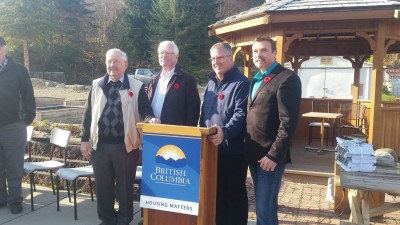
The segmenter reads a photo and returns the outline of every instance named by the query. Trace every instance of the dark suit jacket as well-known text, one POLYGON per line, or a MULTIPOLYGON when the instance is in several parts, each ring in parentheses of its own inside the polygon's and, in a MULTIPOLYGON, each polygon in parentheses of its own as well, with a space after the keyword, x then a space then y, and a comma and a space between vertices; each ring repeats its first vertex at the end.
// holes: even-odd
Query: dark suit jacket
MULTIPOLYGON (((165 97, 160 119, 162 124, 167 124, 189 126, 197 126, 200 113, 200 99, 195 78, 192 76, 183 72, 177 65, 174 72, 174 73, 169 82, 167 88, 167 92, 165 97)), ((153 100, 154 94, 156 90, 160 76, 160 72, 149 82, 147 90, 147 95, 151 103, 153 100)))
MULTIPOLYGON (((254 100, 251 100, 251 94, 250 94, 248 104, 247 127, 247 132, 245 138, 245 143, 246 153, 250 162, 255 162, 266 156, 278 164, 283 164, 291 162, 290 153, 289 149, 291 144, 291 139, 297 127, 299 119, 301 95, 301 81, 297 74, 290 70, 286 69, 279 64, 271 73, 271 80, 268 82, 263 81, 255 95, 254 100)), ((251 93, 255 82, 252 82, 250 93, 251 93)))

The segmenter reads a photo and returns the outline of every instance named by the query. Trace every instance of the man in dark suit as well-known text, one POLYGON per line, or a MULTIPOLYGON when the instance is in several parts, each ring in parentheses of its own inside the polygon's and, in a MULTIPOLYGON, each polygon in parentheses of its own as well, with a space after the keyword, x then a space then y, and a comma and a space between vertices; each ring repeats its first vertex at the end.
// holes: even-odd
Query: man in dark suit
POLYGON ((291 163, 290 152, 291 139, 298 125, 301 95, 301 82, 298 76, 293 71, 283 68, 276 60, 276 44, 270 37, 262 36, 255 39, 252 48, 254 64, 259 70, 252 81, 248 104, 247 127, 247 132, 245 136, 245 146, 246 152, 249 162, 249 167, 253 181, 256 200, 256 205, 257 225, 273 225, 278 224, 278 195, 286 164, 291 163))
POLYGON ((164 41, 159 44, 158 51, 158 57, 162 70, 152 79, 148 85, 147 94, 154 112, 156 118, 161 120, 161 124, 167 124, 187 126, 197 126, 200 112, 200 99, 195 78, 192 76, 182 71, 177 64, 179 54, 179 50, 176 44, 171 41, 164 41))

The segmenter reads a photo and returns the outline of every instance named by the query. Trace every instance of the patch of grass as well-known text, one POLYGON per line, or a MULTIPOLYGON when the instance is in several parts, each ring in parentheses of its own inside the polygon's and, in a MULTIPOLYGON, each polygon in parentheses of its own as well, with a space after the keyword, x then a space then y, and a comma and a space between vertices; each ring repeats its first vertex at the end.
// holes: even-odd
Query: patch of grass
POLYGON ((385 94, 382 94, 382 101, 399 101, 399 97, 398 99, 397 97, 385 94))

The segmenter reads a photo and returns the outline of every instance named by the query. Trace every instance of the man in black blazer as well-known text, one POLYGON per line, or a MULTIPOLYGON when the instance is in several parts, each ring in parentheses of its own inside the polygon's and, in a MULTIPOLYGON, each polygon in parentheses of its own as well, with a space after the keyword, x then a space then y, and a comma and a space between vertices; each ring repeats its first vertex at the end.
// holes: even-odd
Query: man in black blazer
POLYGON ((195 78, 192 76, 182 71, 177 64, 179 54, 179 50, 176 44, 171 41, 164 41, 159 44, 158 51, 158 57, 162 70, 152 79, 148 85, 147 94, 155 115, 157 119, 161 120, 161 124, 167 124, 187 126, 197 126, 200 113, 200 99, 195 78))
POLYGON ((276 60, 276 44, 271 38, 264 36, 259 36, 253 43, 252 49, 253 55, 253 61, 255 65, 259 70, 252 80, 248 103, 247 130, 245 138, 245 148, 249 163, 249 167, 253 180, 256 199, 256 205, 257 225, 273 225, 278 224, 278 195, 286 164, 291 162, 290 153, 289 149, 291 144, 291 140, 298 124, 300 107, 301 93, 301 81, 297 74, 290 70, 283 68, 276 60))

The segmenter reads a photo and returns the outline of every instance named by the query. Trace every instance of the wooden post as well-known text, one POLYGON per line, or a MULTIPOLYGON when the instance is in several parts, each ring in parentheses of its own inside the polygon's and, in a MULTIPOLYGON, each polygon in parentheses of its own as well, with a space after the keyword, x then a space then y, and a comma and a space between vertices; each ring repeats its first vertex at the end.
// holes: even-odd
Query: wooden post
POLYGON ((383 135, 381 131, 382 131, 382 127, 379 126, 381 119, 382 86, 383 80, 383 61, 385 53, 385 34, 387 25, 386 22, 380 21, 378 30, 375 35, 376 49, 373 54, 373 63, 372 78, 371 99, 370 118, 371 118, 369 126, 369 143, 373 144, 374 148, 381 148, 382 142, 383 135))
POLYGON ((284 65, 285 60, 284 45, 284 36, 283 32, 279 32, 279 34, 275 36, 276 46, 277 50, 276 59, 279 64, 284 65))

